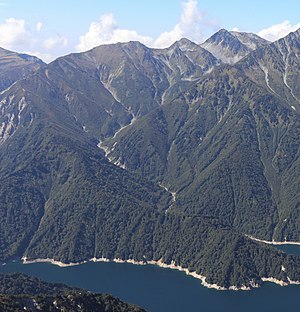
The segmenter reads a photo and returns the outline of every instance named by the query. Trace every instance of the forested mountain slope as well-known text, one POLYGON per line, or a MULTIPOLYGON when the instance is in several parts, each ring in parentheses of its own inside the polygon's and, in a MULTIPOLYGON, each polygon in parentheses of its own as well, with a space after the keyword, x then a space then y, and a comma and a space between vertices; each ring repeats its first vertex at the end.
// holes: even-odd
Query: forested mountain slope
MULTIPOLYGON (((288 241, 300 241, 299 220, 299 116, 295 90, 286 88, 283 72, 281 76, 282 88, 286 89, 282 96, 270 90, 260 67, 249 67, 254 58, 262 56, 256 63, 264 62, 264 56, 278 46, 285 44, 287 51, 297 59, 299 42, 299 35, 297 31, 286 38, 250 54, 234 66, 220 66, 211 73, 205 76, 177 98, 150 113, 136 123, 104 143, 108 148, 107 156, 113 161, 117 160, 127 169, 160 182, 177 195, 173 209, 193 214, 197 214, 219 218, 229 226, 233 226, 243 232, 267 240, 288 241)), ((289 66, 292 75, 287 76, 288 85, 296 84, 298 70, 289 66)))
MULTIPOLYGON (((0 262, 23 257, 30 259, 49 258, 68 263, 85 261, 95 258, 121 259, 148 262, 153 260, 184 267, 206 278, 206 282, 227 288, 233 285, 250 287, 261 284, 263 277, 273 277, 286 283, 300 280, 300 259, 251 240, 246 234, 269 240, 299 240, 299 154, 299 116, 295 104, 291 105, 288 97, 273 93, 264 82, 253 80, 256 69, 242 67, 260 51, 268 51, 273 45, 262 45, 233 66, 225 64, 203 48, 183 38, 167 49, 159 50, 148 48, 138 42, 101 46, 89 51, 60 58, 10 86, 0 96, 0 262)), ((288 40, 291 51, 298 39, 288 40)), ((297 31, 293 36, 300 37, 297 31)))
POLYGON ((123 312, 141 312, 145 310, 133 305, 125 303, 120 300, 109 295, 95 294, 87 292, 81 289, 69 287, 65 285, 44 282, 36 278, 32 278, 22 274, 14 274, 12 275, 0 275, 0 310, 3 312, 32 311, 53 311, 57 310, 66 311, 76 311, 123 312))

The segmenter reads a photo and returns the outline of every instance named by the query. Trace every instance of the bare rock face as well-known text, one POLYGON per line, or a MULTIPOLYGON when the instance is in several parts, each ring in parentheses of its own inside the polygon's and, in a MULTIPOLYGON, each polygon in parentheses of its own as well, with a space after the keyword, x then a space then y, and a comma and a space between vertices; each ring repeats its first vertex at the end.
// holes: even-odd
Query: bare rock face
POLYGON ((270 42, 267 41, 254 34, 250 33, 237 32, 233 31, 228 31, 222 28, 221 30, 205 41, 201 46, 205 49, 212 53, 215 57, 224 63, 231 64, 235 64, 251 52, 261 47, 267 46, 270 42))

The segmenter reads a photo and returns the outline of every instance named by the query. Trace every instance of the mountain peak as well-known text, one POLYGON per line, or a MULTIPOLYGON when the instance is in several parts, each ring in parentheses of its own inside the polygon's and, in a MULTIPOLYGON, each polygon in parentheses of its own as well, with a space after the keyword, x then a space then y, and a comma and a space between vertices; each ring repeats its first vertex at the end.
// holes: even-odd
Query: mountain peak
POLYGON ((176 43, 178 43, 180 45, 196 45, 194 42, 186 38, 181 38, 181 39, 175 42, 176 43))
POLYGON ((201 46, 202 47, 210 52, 218 59, 225 63, 233 64, 237 62, 251 52, 261 46, 269 44, 269 42, 252 33, 247 33, 232 31, 228 31, 225 29, 221 29, 216 33, 206 40, 201 46))
POLYGON ((214 38, 216 40, 218 38, 225 38, 227 37, 232 38, 232 36, 231 32, 227 30, 222 28, 223 29, 221 29, 212 35, 211 38, 214 38))
POLYGON ((229 34, 231 33, 227 30, 223 28, 219 30, 216 34, 229 34))
POLYGON ((241 41, 228 31, 223 28, 206 40, 201 46, 203 48, 207 50, 212 54, 218 59, 224 63, 233 64, 238 61, 248 53, 248 48, 241 43, 241 41))
POLYGON ((128 41, 130 42, 120 43, 120 45, 127 47, 134 48, 138 48, 136 47, 140 48, 142 47, 143 48, 147 48, 144 44, 138 41, 128 41))
POLYGON ((45 63, 37 57, 25 54, 20 54, 16 52, 10 51, 0 47, 0 65, 1 69, 0 74, 0 91, 1 91, 7 88, 11 85, 16 81, 23 78, 28 75, 38 70, 40 67, 45 65, 45 63))
POLYGON ((181 39, 175 42, 171 47, 177 47, 181 49, 179 50, 185 51, 189 50, 193 50, 198 47, 200 47, 197 44, 186 38, 181 38, 181 39))
POLYGON ((0 48, 0 57, 9 57, 26 61, 38 63, 42 64, 44 63, 42 60, 35 56, 23 53, 20 53, 8 50, 1 47, 0 48))

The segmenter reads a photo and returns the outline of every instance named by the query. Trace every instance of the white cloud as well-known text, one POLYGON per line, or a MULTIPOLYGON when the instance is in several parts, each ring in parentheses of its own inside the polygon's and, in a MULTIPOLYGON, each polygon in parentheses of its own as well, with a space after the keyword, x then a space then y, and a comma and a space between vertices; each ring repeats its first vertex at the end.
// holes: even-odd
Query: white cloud
POLYGON ((183 3, 183 12, 181 16, 180 22, 173 27, 172 31, 164 32, 154 41, 153 46, 162 48, 169 46, 176 41, 182 38, 182 37, 186 37, 191 40, 196 42, 200 42, 204 39, 202 30, 204 21, 205 14, 198 8, 197 0, 191 0, 183 3))
POLYGON ((46 62, 52 61, 55 57, 59 56, 68 52, 66 48, 68 44, 68 39, 60 35, 55 35, 48 38, 44 36, 44 27, 42 22, 38 22, 35 24, 28 26, 27 22, 23 19, 9 18, 0 23, 0 47, 10 50, 37 56, 46 62), (51 49, 51 54, 47 51, 51 49), (29 51, 35 51, 33 52, 27 52, 29 51))
POLYGON ((152 38, 144 36, 139 35, 136 31, 123 29, 118 28, 118 26, 113 14, 108 14, 101 16, 99 21, 91 24, 87 33, 79 38, 79 44, 75 47, 79 51, 84 51, 92 48, 96 46, 101 44, 105 44, 121 42, 133 40, 137 40, 142 42, 146 44, 151 42, 152 38))
POLYGON ((21 52, 29 55, 35 56, 39 58, 44 61, 44 62, 49 63, 54 60, 55 57, 52 55, 48 53, 39 52, 37 51, 33 52, 29 51, 23 51, 25 52, 21 52))
POLYGON ((55 48, 59 46, 62 47, 66 47, 68 44, 68 39, 60 35, 55 35, 57 36, 47 38, 43 43, 43 47, 47 50, 49 50, 55 48))
POLYGON ((262 30, 257 33, 259 36, 263 38, 271 41, 275 41, 287 35, 291 32, 295 31, 300 28, 300 23, 293 25, 289 22, 291 21, 286 20, 281 23, 273 25, 267 28, 262 30))
POLYGON ((57 57, 70 52, 68 48, 68 39, 61 35, 57 34, 46 36, 49 32, 45 29, 43 23, 40 21, 32 24, 25 21, 24 19, 9 18, 0 23, 0 47, 13 51, 37 56, 48 63, 57 57), (27 52, 32 51, 34 52, 27 52))
POLYGON ((23 46, 27 44, 30 44, 31 40, 30 36, 27 32, 25 26, 25 20, 21 19, 9 18, 10 19, 6 19, 4 23, 0 24, 0 46, 5 48, 10 49, 14 47, 18 47, 23 46))
POLYGON ((120 29, 113 15, 113 14, 102 15, 99 21, 91 23, 88 32, 79 38, 79 43, 76 47, 76 50, 81 51, 85 51, 99 45, 121 42, 134 41, 139 41, 148 46, 159 48, 164 48, 169 46, 183 37, 186 37, 193 41, 198 42, 204 40, 203 30, 206 26, 210 27, 216 24, 214 21, 205 19, 205 14, 198 7, 196 0, 189 0, 182 4, 183 8, 183 12, 179 22, 174 26, 172 30, 161 33, 156 39, 151 37, 138 34, 135 30, 120 29))
POLYGON ((43 23, 42 22, 38 22, 36 25, 36 31, 39 32, 40 32, 43 26, 43 23))

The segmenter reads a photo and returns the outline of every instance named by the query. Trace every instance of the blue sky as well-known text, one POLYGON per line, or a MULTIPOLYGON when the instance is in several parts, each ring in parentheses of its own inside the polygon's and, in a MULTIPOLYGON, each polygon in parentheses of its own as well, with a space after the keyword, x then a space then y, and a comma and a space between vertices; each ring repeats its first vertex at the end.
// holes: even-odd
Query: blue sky
POLYGON ((270 40, 275 40, 300 27, 300 0, 287 0, 283 1, 273 0, 252 0, 247 2, 239 0, 156 0, 149 1, 133 0, 87 0, 83 1, 53 0, 0 0, 0 46, 7 49, 34 54, 48 61, 66 53, 83 51, 100 44, 132 40, 138 40, 149 46, 158 47, 166 47, 182 37, 186 37, 198 43, 202 42, 208 37, 221 28, 232 29, 256 33, 270 40))

